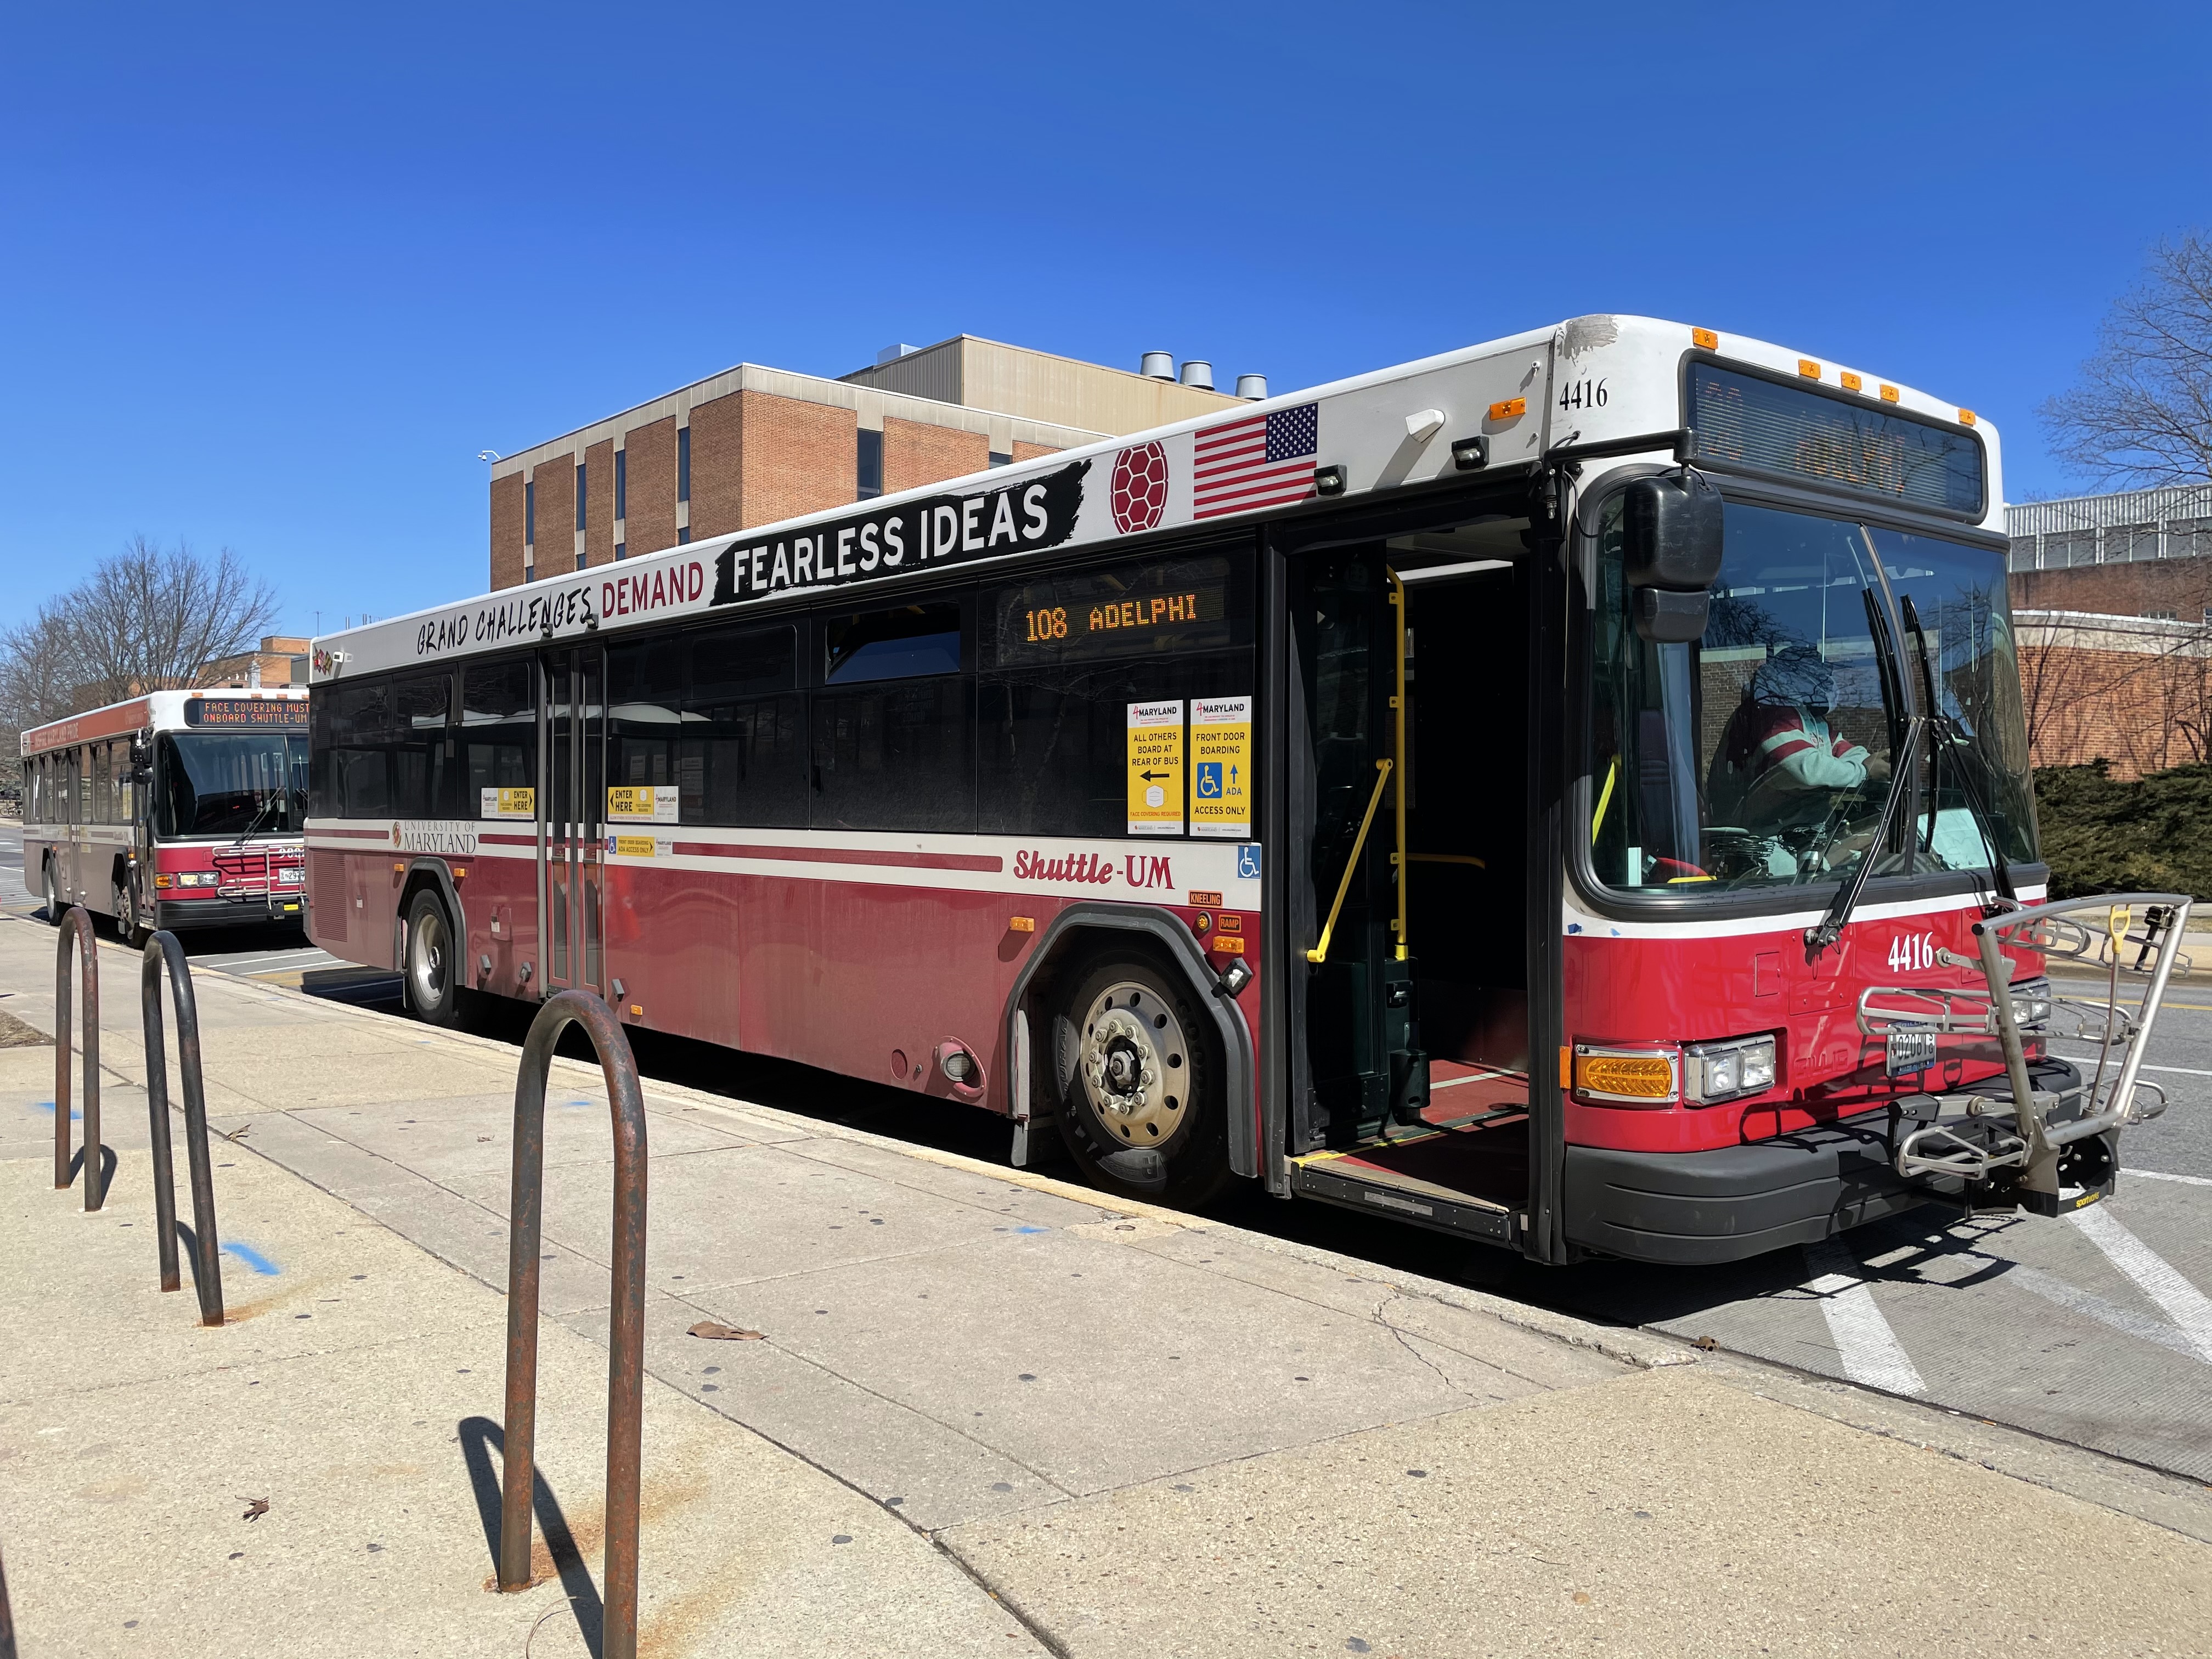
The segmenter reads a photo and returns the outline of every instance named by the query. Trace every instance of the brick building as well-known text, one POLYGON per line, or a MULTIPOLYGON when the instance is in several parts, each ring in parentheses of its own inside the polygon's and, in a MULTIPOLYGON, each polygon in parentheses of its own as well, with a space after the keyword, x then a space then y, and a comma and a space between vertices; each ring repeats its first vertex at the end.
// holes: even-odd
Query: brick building
POLYGON ((2023 504, 2008 508, 2010 597, 2018 631, 2024 705, 2033 761, 2039 766, 2107 760, 2116 776, 2131 777, 2212 757, 2212 484, 2118 493, 2023 504))
MULTIPOLYGON (((1213 390, 1210 364, 1188 361, 1178 376, 1167 353, 1147 354, 1142 373, 1123 371, 963 335, 927 348, 891 347, 872 365, 836 380, 745 363, 494 463, 489 491, 489 585, 495 589, 936 482, 1235 405, 1239 398, 1213 390)), ((1242 397, 1264 397, 1264 380, 1249 375, 1237 382, 1242 397)))

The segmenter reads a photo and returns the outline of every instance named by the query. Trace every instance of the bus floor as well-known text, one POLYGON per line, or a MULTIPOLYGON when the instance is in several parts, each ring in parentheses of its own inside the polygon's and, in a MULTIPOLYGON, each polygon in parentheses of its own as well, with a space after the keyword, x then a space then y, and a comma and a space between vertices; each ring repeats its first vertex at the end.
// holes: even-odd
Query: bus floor
POLYGON ((1304 1169, 1407 1194, 1503 1209, 1518 1208, 1525 1200, 1528 1185, 1528 1082, 1525 1073, 1441 1059, 1431 1065, 1431 1103, 1423 1110, 1421 1124, 1393 1127, 1382 1139, 1347 1151, 1317 1154, 1296 1161, 1304 1169))

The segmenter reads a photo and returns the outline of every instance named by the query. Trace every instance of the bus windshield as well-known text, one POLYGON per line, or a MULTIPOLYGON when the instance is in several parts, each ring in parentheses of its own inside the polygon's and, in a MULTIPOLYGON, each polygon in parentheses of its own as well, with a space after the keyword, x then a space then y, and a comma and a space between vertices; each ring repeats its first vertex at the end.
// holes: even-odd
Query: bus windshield
POLYGON ((306 733, 185 732, 162 733, 155 833, 161 837, 240 836, 250 834, 299 835, 305 825, 309 744, 306 733))
POLYGON ((1700 641, 1659 645, 1638 637, 1623 570, 1620 501, 1616 497, 1600 519, 1589 743, 1592 858, 1599 880, 1615 889, 1664 889, 1680 893, 1835 882, 1869 856, 1874 874, 1982 868, 2036 859, 2024 729, 2002 553, 1936 537, 1735 501, 1726 504, 1724 559, 1700 641), (1900 812, 1887 845, 1872 846, 1910 714, 1924 701, 1921 640, 1938 708, 1920 747, 1917 822, 1900 812))

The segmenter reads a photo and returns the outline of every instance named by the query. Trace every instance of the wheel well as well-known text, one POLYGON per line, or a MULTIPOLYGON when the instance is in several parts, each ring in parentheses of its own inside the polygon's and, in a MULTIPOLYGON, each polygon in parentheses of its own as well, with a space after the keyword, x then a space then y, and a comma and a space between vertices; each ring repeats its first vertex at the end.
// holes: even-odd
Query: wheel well
POLYGON ((1007 1019, 1025 1013, 1030 1025, 1030 1094, 1033 1103, 1058 1103, 1058 1083, 1053 1073, 1049 1018, 1059 997, 1103 956, 1138 957, 1185 988, 1200 1007, 1201 1033, 1222 1073, 1229 1112, 1231 1168, 1240 1175, 1257 1174, 1256 1132, 1250 1121, 1253 1060, 1251 1038, 1240 1009, 1218 989, 1194 939, 1174 920, 1158 912, 1122 906, 1081 904, 1064 911, 1051 923, 1009 995, 1007 1019))
POLYGON ((394 915, 393 966, 404 967, 408 919, 419 893, 428 890, 438 895, 455 937, 454 949, 465 957, 466 917, 445 866, 435 860, 419 861, 410 869, 398 896, 394 915))

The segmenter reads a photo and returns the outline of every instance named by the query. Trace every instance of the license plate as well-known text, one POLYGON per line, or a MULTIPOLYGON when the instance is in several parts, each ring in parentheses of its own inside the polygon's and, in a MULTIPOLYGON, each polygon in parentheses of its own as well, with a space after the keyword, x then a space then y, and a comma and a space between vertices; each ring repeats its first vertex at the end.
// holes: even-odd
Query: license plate
POLYGON ((1886 1064, 1888 1075, 1893 1077, 1923 1072, 1936 1062, 1937 1056, 1937 1034, 1931 1030, 1908 1030, 1891 1033, 1886 1039, 1886 1064))
POLYGON ((296 886, 300 884, 301 874, 297 870, 280 870, 276 872, 275 880, 278 886, 296 886))

